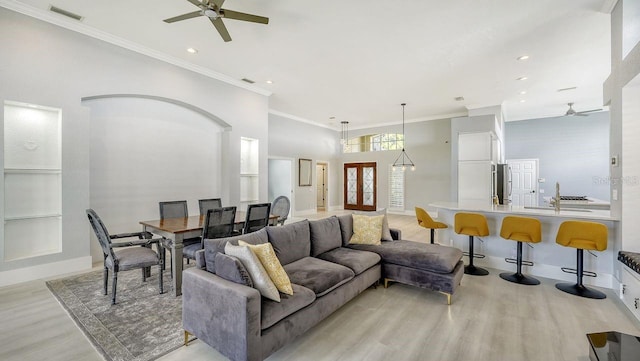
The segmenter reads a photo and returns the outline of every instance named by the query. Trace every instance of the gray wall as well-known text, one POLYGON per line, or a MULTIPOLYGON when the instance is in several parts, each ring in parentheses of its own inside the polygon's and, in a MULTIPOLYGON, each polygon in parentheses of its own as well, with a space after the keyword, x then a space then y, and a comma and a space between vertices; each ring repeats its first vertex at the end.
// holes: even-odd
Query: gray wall
POLYGON ((295 201, 292 205, 293 212, 315 212, 317 200, 316 177, 316 165, 317 161, 327 162, 329 166, 329 207, 341 207, 342 192, 341 183, 337 184, 342 175, 342 165, 339 161, 339 132, 334 130, 312 125, 269 113, 269 125, 268 136, 270 157, 286 157, 295 158, 294 164, 295 168, 293 189, 295 201), (298 187, 298 158, 312 159, 312 186, 298 187))
POLYGON ((539 159, 539 178, 545 178, 547 182, 539 184, 541 190, 545 189, 545 194, 539 194, 539 204, 543 204, 542 196, 552 196, 555 191, 555 183, 559 181, 562 195, 585 195, 608 201, 609 197, 609 112, 597 112, 585 117, 559 117, 508 122, 505 126, 505 143, 506 159, 539 159))
MULTIPOLYGON (((415 171, 405 170, 405 211, 413 213, 416 206, 426 208, 429 203, 437 201, 449 201, 451 188, 451 149, 450 145, 451 127, 451 119, 443 119, 405 124, 405 134, 406 140, 405 151, 417 166, 415 171)), ((361 162, 377 162, 377 208, 386 208, 388 204, 388 191, 389 187, 388 170, 400 153, 400 151, 382 151, 378 152, 348 153, 341 156, 342 163, 361 162)), ((349 130, 349 137, 371 134, 388 133, 401 133, 401 125, 388 126, 354 130, 349 130)), ((342 176, 339 180, 340 187, 344 186, 342 176)), ((344 195, 340 194, 340 203, 344 195)))
MULTIPOLYGON (((110 94, 140 94, 178 100, 211 113, 231 125, 232 129, 223 132, 220 141, 222 151, 218 155, 216 149, 203 148, 210 160, 220 159, 219 164, 213 163, 217 173, 222 175, 219 184, 209 184, 212 193, 219 189, 225 202, 236 205, 239 201, 240 157, 240 137, 248 137, 260 140, 260 200, 267 200, 268 97, 264 96, 74 32, 5 9, 0 7, 0 100, 12 100, 62 108, 63 186, 63 251, 59 254, 22 260, 18 262, 0 262, 0 272, 38 265, 52 266, 52 262, 62 261, 89 256, 90 230, 84 211, 95 201, 101 206, 97 213, 110 212, 120 199, 96 199, 89 192, 90 166, 89 162, 91 115, 89 109, 80 105, 83 97, 110 94)), ((163 182, 162 174, 172 171, 172 164, 164 164, 161 159, 153 159, 158 169, 148 176, 158 180, 157 186, 153 191, 158 200, 176 196, 174 188, 163 182)), ((144 211, 122 214, 127 223, 119 225, 134 231, 140 229, 138 221, 158 217, 157 203, 144 207, 144 211)), ((139 139, 152 152, 153 147, 171 147, 175 144, 159 144, 152 135, 139 139)), ((182 125, 165 123, 161 131, 171 134, 182 125)), ((127 167, 115 170, 120 177, 129 176, 127 167)), ((220 137, 220 133, 213 131, 211 137, 220 137)), ((0 248, 4 241, 0 228, 0 248)))

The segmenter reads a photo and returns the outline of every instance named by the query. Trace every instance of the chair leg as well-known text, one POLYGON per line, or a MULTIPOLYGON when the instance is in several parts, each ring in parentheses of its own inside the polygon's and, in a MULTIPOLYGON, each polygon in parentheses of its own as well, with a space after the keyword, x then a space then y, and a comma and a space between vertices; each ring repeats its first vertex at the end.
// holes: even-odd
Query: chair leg
POLYGON ((159 265, 159 293, 161 294, 165 293, 163 291, 163 272, 162 268, 163 266, 163 262, 161 261, 159 265))
POLYGON ((103 273, 103 281, 104 295, 107 295, 108 281, 108 269, 105 265, 103 273))
POLYGON ((577 249, 577 267, 576 271, 577 279, 577 284, 567 283, 558 283, 555 285, 557 289, 567 293, 582 297, 594 299, 605 299, 606 295, 602 292, 592 289, 588 288, 583 285, 583 249, 577 249))
POLYGON ((142 271, 142 276, 143 282, 146 282, 147 274, 147 268, 145 267, 141 269, 142 271))
POLYGON ((112 305, 115 305, 116 301, 116 296, 117 278, 117 273, 114 269, 113 273, 112 292, 112 305))
POLYGON ((473 236, 469 236, 469 265, 464 266, 464 273, 467 274, 477 276, 485 276, 489 274, 490 273, 486 270, 482 268, 474 266, 473 262, 474 260, 474 243, 473 236))
POLYGON ((540 281, 532 277, 526 276, 522 274, 522 242, 517 242, 517 257, 516 261, 517 267, 517 272, 512 274, 507 272, 503 273, 500 273, 500 277, 505 280, 515 283, 526 285, 539 285, 540 281))

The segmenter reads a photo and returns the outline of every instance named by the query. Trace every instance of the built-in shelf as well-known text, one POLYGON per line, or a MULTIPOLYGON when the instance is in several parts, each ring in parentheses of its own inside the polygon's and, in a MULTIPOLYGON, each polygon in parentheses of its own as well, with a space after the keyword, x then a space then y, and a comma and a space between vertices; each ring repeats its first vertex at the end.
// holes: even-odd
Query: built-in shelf
POLYGON ((240 195, 241 209, 244 210, 248 204, 255 203, 259 201, 259 166, 258 168, 259 153, 258 140, 249 138, 241 138, 240 181, 240 195))
POLYGON ((4 183, 4 236, 3 241, 4 261, 13 261, 62 252, 62 198, 61 123, 62 111, 58 109, 23 103, 4 101, 4 167, 3 171, 4 183))

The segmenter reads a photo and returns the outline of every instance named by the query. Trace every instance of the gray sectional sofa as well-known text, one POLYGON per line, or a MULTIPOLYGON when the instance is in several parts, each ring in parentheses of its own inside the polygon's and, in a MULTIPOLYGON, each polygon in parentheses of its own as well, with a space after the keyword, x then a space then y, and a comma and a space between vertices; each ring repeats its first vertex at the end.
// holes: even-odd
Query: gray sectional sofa
POLYGON ((346 215, 314 221, 303 221, 276 227, 269 227, 250 234, 227 238, 204 240, 204 250, 197 252, 196 267, 183 271, 183 323, 186 345, 188 334, 192 334, 232 360, 262 360, 318 323, 369 287, 383 279, 401 282, 442 292, 451 296, 459 284, 463 273, 462 252, 455 248, 399 240, 401 233, 397 230, 391 230, 394 241, 384 241, 380 246, 348 245, 352 232, 352 216, 346 215), (282 301, 276 302, 261 296, 242 268, 242 263, 223 253, 227 243, 236 244, 239 239, 251 244, 270 243, 292 283, 293 295, 280 294, 282 301))

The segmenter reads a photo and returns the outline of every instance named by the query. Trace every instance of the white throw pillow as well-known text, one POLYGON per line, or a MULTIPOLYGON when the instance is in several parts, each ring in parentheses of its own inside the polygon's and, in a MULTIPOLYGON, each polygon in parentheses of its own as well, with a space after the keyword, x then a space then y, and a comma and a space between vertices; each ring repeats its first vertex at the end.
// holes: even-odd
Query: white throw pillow
POLYGON ((246 246, 238 246, 232 245, 229 241, 225 246, 225 253, 239 259, 245 267, 250 275, 255 288, 259 291, 261 295, 277 302, 280 302, 280 295, 278 290, 260 261, 254 253, 246 246))

